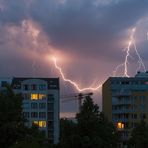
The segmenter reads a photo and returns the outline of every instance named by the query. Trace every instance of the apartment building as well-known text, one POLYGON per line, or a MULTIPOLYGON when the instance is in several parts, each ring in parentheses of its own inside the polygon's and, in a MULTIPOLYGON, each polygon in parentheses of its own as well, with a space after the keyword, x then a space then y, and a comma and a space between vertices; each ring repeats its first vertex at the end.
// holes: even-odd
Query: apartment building
POLYGON ((59 78, 0 78, 0 89, 4 91, 5 87, 4 89, 5 84, 10 84, 12 88, 15 93, 21 93, 23 97, 23 102, 22 106, 23 110, 23 114, 26 119, 26 126, 30 127, 33 125, 31 124, 36 124, 39 128, 40 130, 44 131, 46 136, 48 139, 50 143, 54 143, 55 144, 59 142, 59 78))
POLYGON ((104 114, 108 119, 114 123, 118 130, 122 140, 123 144, 127 144, 126 143, 130 136, 132 128, 133 129, 134 128, 136 124, 142 120, 145 120, 148 124, 148 72, 139 72, 134 76, 136 77, 112 77, 108 78, 106 82, 103 85, 102 91, 103 97, 102 105, 104 114))

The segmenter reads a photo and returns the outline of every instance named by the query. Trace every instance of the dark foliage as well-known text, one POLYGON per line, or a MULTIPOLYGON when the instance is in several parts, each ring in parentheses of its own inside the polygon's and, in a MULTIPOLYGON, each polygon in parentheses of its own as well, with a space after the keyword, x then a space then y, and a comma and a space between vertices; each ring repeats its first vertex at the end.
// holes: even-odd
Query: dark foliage
POLYGON ((62 148, 115 148, 117 147, 118 139, 118 135, 116 130, 112 123, 109 122, 104 116, 100 111, 99 113, 99 107, 95 104, 93 102, 92 98, 88 97, 87 96, 81 108, 80 114, 79 112, 76 116, 76 118, 77 122, 75 123, 71 121, 67 120, 61 120, 61 141, 59 147, 62 148))
POLYGON ((28 128, 24 126, 25 119, 23 118, 22 113, 22 98, 21 94, 14 94, 10 87, 8 86, 7 85, 7 89, 4 91, 0 93, 0 146, 4 147, 2 148, 7 148, 11 147, 16 148, 24 148, 29 147, 31 148, 35 146, 36 148, 41 147, 44 145, 45 138, 43 133, 40 132, 37 127, 33 126, 32 128, 28 128))
POLYGON ((148 124, 144 123, 146 122, 142 120, 138 125, 137 123, 137 125, 133 130, 131 134, 131 137, 129 141, 129 146, 132 148, 132 147, 137 148, 147 148, 148 146, 148 124))

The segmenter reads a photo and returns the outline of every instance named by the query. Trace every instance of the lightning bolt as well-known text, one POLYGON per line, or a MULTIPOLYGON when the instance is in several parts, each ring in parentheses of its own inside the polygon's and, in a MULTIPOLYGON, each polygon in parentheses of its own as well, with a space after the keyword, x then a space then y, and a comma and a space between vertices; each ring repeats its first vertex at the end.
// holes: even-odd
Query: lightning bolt
POLYGON ((134 36, 135 36, 136 28, 137 27, 134 27, 131 32, 130 39, 126 48, 125 49, 126 53, 124 63, 121 64, 117 66, 113 72, 113 75, 116 76, 116 74, 119 68, 124 67, 124 72, 123 76, 125 77, 129 77, 128 70, 128 63, 129 65, 128 59, 133 56, 130 55, 130 51, 132 50, 131 46, 133 45, 134 48, 133 48, 138 58, 138 66, 136 71, 139 71, 142 67, 145 72, 146 70, 146 68, 140 55, 137 48, 134 36))
POLYGON ((59 72, 62 78, 65 82, 69 82, 71 84, 80 92, 85 91, 89 91, 87 90, 91 91, 95 91, 100 89, 102 85, 103 84, 99 84, 99 85, 95 87, 91 87, 81 88, 80 87, 77 83, 71 80, 66 78, 61 68, 62 67, 59 67, 57 63, 57 60, 54 56, 52 59, 54 63, 55 67, 59 72))
MULTIPOLYGON (((138 58, 138 66, 136 71, 140 70, 142 67, 145 72, 146 70, 146 69, 142 59, 138 51, 135 40, 134 35, 135 37, 136 27, 134 27, 131 31, 130 37, 127 47, 123 50, 127 52, 126 53, 125 58, 123 63, 117 66, 113 72, 113 76, 116 76, 116 74, 118 70, 118 69, 123 67, 124 72, 123 73, 123 77, 129 77, 128 70, 129 58, 133 58, 132 57, 130 53, 131 50, 133 49, 138 58), (130 47, 133 46, 133 48, 130 47)), ((64 72, 63 72, 61 67, 57 64, 57 60, 56 57, 53 57, 52 59, 54 63, 55 68, 58 70, 62 78, 65 82, 68 82, 74 86, 79 92, 86 91, 91 90, 89 91, 94 91, 99 90, 102 86, 103 83, 96 86, 97 87, 92 87, 80 88, 79 84, 78 84, 75 82, 65 77, 64 72)), ((148 32, 147 34, 147 40, 148 38, 148 32)))

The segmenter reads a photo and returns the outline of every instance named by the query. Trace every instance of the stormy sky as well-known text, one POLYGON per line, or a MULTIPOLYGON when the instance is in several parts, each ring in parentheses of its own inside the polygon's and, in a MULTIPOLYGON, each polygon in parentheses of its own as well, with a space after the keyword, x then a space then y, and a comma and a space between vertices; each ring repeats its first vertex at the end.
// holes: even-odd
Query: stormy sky
MULTIPOLYGON (((54 55, 58 58, 58 63, 64 72, 66 77, 78 83, 83 88, 91 85, 95 86, 105 81, 108 77, 112 76, 116 66, 123 63, 125 58, 126 53, 125 49, 128 45, 132 29, 136 26, 136 31, 134 35, 138 51, 145 64, 146 69, 148 64, 148 42, 147 38, 148 24, 148 0, 0 0, 0 76, 3 77, 21 76, 32 77, 61 77, 55 68, 53 62, 49 58, 54 55)), ((130 54, 133 56, 129 58, 128 69, 128 74, 131 76, 135 75, 138 64, 137 62, 138 58, 131 46, 130 54)), ((65 83, 61 80, 61 95, 70 94, 77 92, 72 85, 65 83)), ((76 102, 70 103, 61 103, 61 112, 72 112, 76 110, 77 106, 76 102)), ((98 90, 95 95, 95 100, 101 107, 101 94, 98 90)), ((124 72, 124 66, 117 70, 117 76, 122 76, 124 72)))

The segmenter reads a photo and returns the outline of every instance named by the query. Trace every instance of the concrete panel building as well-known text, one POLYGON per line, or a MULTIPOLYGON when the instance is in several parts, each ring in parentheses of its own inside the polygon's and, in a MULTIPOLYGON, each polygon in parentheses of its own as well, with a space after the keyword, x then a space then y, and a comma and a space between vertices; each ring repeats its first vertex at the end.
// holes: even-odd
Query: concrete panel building
POLYGON ((6 78, 0 78, 0 87, 4 92, 4 87, 6 83, 10 84, 15 93, 21 93, 23 97, 23 105, 22 103, 23 113, 24 117, 27 119, 26 126, 30 127, 33 125, 31 124, 36 124, 38 126, 40 130, 44 131, 46 136, 48 139, 50 143, 54 143, 55 144, 59 142, 59 79, 57 78, 6 78))
POLYGON ((103 111, 105 115, 108 119, 114 123, 118 130, 122 140, 123 144, 130 138, 131 131, 135 126, 136 124, 142 120, 145 120, 148 124, 148 72, 144 73, 143 72, 139 72, 134 76, 136 77, 112 77, 108 78, 106 82, 103 85, 102 93, 103 95, 103 99, 102 103, 103 111))

